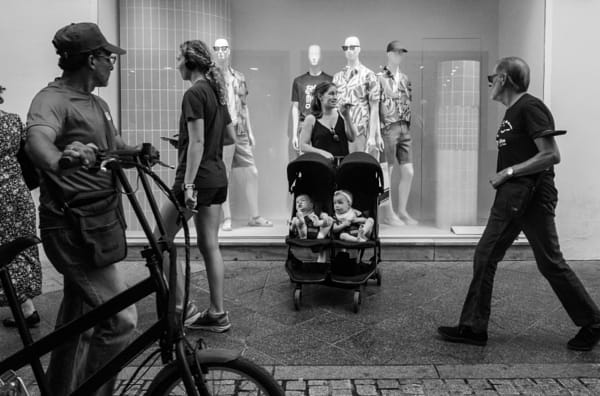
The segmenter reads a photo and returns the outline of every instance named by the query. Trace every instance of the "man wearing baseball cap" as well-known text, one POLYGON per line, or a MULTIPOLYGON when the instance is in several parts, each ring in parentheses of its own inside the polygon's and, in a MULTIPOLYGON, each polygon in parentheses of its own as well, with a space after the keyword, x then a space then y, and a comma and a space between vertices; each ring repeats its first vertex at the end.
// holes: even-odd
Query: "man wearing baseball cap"
MULTIPOLYGON (((27 117, 27 152, 40 171, 40 206, 39 211, 41 236, 45 251, 52 264, 64 277, 64 294, 56 322, 56 327, 66 324, 125 290, 126 285, 115 264, 126 256, 125 226, 116 177, 112 172, 88 172, 87 166, 95 163, 95 150, 129 149, 113 124, 107 102, 92 93, 95 88, 106 86, 118 55, 125 54, 125 50, 108 42, 96 24, 86 22, 67 25, 57 31, 52 42, 58 55, 62 75, 40 91, 33 99, 27 117), (82 231, 79 222, 84 220, 78 210, 90 210, 106 224, 115 224, 104 240, 92 239, 82 231), (74 169, 62 170, 58 164, 62 157, 69 157, 74 165, 74 169), (112 252, 95 251, 94 245, 111 246, 112 252)), ((70 394, 86 378, 96 371, 129 343, 137 322, 136 308, 132 305, 112 317, 102 321, 84 334, 74 335, 52 352, 47 374, 52 394, 57 396, 70 394)), ((95 395, 112 395, 116 378, 99 388, 95 395)))

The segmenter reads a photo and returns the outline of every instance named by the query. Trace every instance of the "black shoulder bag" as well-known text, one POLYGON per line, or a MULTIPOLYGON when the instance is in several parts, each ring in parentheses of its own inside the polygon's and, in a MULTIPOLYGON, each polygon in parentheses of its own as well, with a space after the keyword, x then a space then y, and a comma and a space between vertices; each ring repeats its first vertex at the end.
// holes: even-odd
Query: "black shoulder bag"
MULTIPOLYGON (((93 192, 78 195, 76 199, 67 202, 64 198, 60 188, 55 185, 56 193, 52 195, 61 205, 67 219, 74 229, 79 231, 83 243, 86 249, 89 249, 92 266, 99 268, 107 266, 122 260, 127 256, 126 229, 126 224, 119 192, 114 190, 93 192)), ((106 138, 109 149, 114 149, 113 128, 106 118, 107 129, 106 138)), ((103 110, 108 111, 101 106, 103 110)))

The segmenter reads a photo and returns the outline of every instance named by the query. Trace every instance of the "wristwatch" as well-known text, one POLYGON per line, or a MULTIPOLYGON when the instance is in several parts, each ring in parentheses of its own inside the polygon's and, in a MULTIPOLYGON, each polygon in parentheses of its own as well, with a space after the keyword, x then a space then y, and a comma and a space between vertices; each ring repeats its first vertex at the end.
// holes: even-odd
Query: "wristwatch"
POLYGON ((507 170, 507 175, 508 177, 512 177, 514 175, 514 171, 513 167, 508 167, 507 170))
POLYGON ((190 189, 195 190, 195 184, 191 183, 189 184, 184 184, 184 190, 186 190, 190 189))

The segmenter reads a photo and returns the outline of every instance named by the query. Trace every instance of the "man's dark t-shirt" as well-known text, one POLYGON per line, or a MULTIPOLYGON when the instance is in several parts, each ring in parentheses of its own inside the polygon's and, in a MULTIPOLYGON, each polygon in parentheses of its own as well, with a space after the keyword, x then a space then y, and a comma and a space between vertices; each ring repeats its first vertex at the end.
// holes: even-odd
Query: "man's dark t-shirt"
POLYGON ((225 166, 222 160, 223 143, 226 132, 226 126, 232 122, 226 105, 221 105, 216 95, 207 80, 199 80, 185 92, 182 102, 182 111, 180 120, 178 154, 179 164, 176 171, 175 184, 182 184, 184 180, 189 139, 189 134, 187 122, 200 119, 204 119, 204 149, 200 166, 195 179, 196 186, 200 188, 215 188, 227 186, 227 179, 225 166))
POLYGON ((503 120, 496 135, 496 139, 498 147, 497 172, 506 168, 525 161, 539 153, 533 139, 539 138, 544 131, 555 129, 553 117, 550 111, 541 100, 529 94, 524 94, 517 102, 507 109, 503 120))
MULTIPOLYGON (((30 106, 27 118, 27 129, 38 126, 48 127, 56 133, 56 139, 54 143, 61 152, 70 143, 78 141, 84 144, 93 143, 101 150, 114 149, 114 138, 118 133, 114 125, 106 102, 94 94, 76 90, 64 83, 62 79, 58 78, 40 91, 34 98, 30 106)), ((72 201, 88 196, 103 193, 114 193, 117 189, 117 183, 112 171, 104 172, 91 172, 80 169, 67 176, 59 176, 50 172, 40 172, 40 228, 51 227, 64 224, 64 215, 62 211, 63 201, 72 201)))
POLYGON ((315 87, 322 82, 331 82, 333 77, 323 72, 317 76, 314 76, 307 72, 299 76, 294 79, 292 87, 292 93, 291 102, 298 102, 299 117, 300 121, 304 121, 306 115, 310 114, 310 107, 315 87))

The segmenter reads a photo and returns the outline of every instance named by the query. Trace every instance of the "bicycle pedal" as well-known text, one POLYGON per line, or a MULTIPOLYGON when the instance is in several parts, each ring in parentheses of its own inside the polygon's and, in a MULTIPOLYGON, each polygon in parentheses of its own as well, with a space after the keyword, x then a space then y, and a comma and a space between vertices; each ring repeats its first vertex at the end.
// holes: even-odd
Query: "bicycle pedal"
POLYGON ((21 379, 14 371, 10 370, 0 375, 0 396, 31 396, 27 389, 22 379, 21 379))

